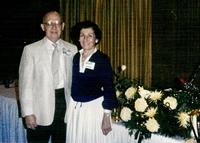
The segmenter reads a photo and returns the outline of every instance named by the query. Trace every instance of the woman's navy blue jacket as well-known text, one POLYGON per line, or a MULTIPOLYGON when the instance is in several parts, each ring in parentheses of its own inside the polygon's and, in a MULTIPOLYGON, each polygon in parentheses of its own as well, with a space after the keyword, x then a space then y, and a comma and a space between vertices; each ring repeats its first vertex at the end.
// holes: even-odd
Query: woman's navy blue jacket
POLYGON ((82 102, 87 102, 98 98, 102 96, 104 97, 104 100, 102 104, 103 108, 106 109, 110 110, 117 106, 117 101, 113 84, 113 77, 112 68, 108 57, 104 54, 98 50, 90 57, 89 61, 95 63, 94 69, 92 69, 86 68, 84 73, 80 73, 79 70, 80 53, 79 52, 74 56, 73 63, 73 69, 72 76, 73 74, 72 81, 72 91, 71 93, 72 97, 75 101, 82 102))

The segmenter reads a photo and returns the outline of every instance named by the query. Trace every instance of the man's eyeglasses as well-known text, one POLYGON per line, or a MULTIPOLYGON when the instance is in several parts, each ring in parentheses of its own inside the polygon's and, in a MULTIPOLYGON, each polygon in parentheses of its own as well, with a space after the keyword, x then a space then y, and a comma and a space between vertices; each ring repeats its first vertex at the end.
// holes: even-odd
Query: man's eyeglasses
POLYGON ((51 20, 45 23, 43 23, 44 25, 50 28, 56 27, 60 27, 62 24, 62 23, 58 21, 53 21, 51 20))

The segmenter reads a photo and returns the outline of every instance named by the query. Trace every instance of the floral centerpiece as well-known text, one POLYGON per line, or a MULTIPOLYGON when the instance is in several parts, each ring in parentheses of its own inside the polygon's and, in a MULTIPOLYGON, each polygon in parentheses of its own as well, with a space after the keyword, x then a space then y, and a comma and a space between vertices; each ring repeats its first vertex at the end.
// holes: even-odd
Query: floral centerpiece
POLYGON ((199 89, 195 86, 191 84, 185 84, 184 90, 175 90, 171 89, 165 90, 151 89, 147 89, 140 85, 138 81, 130 79, 123 75, 123 73, 126 69, 126 65, 122 65, 119 69, 115 74, 115 83, 116 95, 119 102, 119 107, 114 110, 113 113, 114 120, 118 121, 118 120, 122 121, 122 122, 129 131, 130 135, 134 134, 136 139, 138 140, 138 143, 141 143, 142 140, 146 138, 150 138, 152 133, 156 133, 167 136, 172 137, 176 136, 181 137, 188 139, 189 138, 188 142, 191 141, 191 131, 193 131, 194 136, 197 142, 198 138, 193 125, 192 117, 200 114, 200 107, 199 103, 200 95, 199 89))

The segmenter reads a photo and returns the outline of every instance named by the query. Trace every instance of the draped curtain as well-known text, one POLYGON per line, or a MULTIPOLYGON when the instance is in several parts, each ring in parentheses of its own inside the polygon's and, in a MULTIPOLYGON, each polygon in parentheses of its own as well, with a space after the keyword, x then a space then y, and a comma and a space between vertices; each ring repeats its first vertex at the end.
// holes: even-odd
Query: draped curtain
POLYGON ((152 35, 151 20, 151 0, 60 0, 61 13, 64 15, 64 20, 66 24, 64 35, 64 39, 68 41, 70 40, 69 35, 69 29, 76 23, 80 21, 87 20, 93 21, 98 24, 101 29, 103 33, 103 38, 99 45, 99 49, 105 53, 110 57, 112 66, 115 71, 119 66, 124 65, 128 66, 125 73, 129 78, 139 80, 139 83, 143 84, 148 87, 152 86, 151 85, 152 72, 152 40, 151 33, 152 35))

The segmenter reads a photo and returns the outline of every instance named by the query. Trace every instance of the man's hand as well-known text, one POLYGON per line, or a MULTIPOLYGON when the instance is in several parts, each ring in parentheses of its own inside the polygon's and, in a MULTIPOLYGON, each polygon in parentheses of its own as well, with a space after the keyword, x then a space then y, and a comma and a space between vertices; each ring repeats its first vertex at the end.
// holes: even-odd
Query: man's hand
POLYGON ((37 127, 36 119, 35 115, 27 115, 29 116, 25 116, 25 121, 27 128, 34 129, 37 127))

